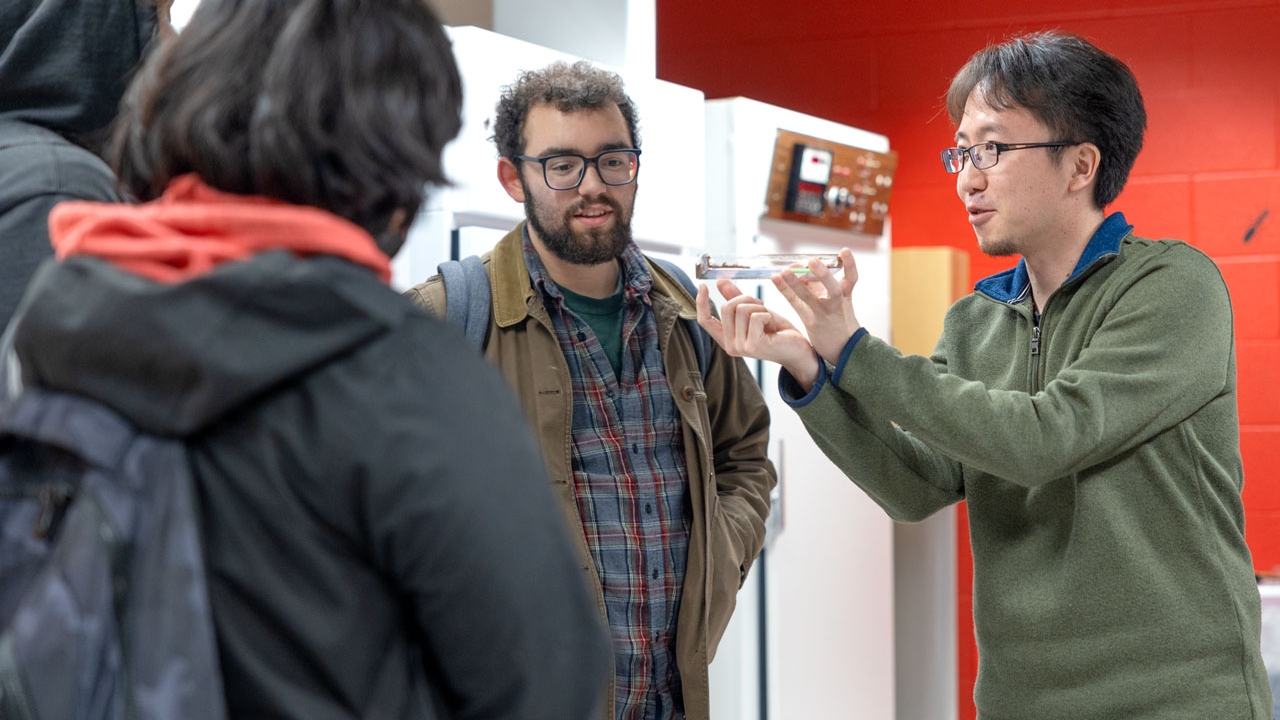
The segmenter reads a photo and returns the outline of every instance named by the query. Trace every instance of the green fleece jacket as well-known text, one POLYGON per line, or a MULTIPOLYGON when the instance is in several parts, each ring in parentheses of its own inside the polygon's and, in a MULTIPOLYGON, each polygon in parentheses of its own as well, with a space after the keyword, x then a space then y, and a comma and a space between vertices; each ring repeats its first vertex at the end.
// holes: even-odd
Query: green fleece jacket
POLYGON ((1033 311, 1025 264, 986 279, 950 309, 934 357, 908 356, 859 330, 837 363, 805 395, 785 372, 779 388, 824 452, 896 520, 917 521, 961 499, 967 502, 974 571, 973 611, 980 658, 975 700, 981 720, 1271 719, 1270 691, 1260 652, 1260 602, 1245 540, 1231 305, 1223 279, 1211 259, 1183 242, 1137 239, 1121 214, 1112 214, 1095 233, 1071 277, 1049 297, 1039 319, 1033 311))

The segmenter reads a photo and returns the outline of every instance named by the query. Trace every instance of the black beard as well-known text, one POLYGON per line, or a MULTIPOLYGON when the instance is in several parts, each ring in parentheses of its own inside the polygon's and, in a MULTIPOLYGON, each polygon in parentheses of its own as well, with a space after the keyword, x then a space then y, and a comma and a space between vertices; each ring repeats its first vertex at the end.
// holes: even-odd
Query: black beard
POLYGON ((989 257, 1005 257, 1019 254, 1012 244, 1006 241, 984 247, 979 242, 979 250, 989 257))
POLYGON ((567 211, 564 216, 564 223, 555 230, 546 227, 538 215, 538 208, 532 200, 532 195, 526 192, 524 205, 528 222, 547 249, 560 260, 577 265, 595 265, 617 260, 632 242, 632 236, 629 219, 621 221, 623 215, 620 206, 609 198, 601 199, 609 205, 618 221, 608 230, 577 233, 571 230, 570 222, 573 211, 567 211))

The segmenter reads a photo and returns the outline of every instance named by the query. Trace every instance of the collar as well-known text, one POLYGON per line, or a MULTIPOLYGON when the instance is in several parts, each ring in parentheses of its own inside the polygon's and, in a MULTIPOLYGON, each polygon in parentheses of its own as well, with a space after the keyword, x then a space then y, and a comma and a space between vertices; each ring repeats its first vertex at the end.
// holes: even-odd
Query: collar
MULTIPOLYGON (((1095 232, 1083 252, 1071 274, 1063 284, 1079 276, 1100 260, 1118 254, 1122 240, 1131 233, 1133 226, 1127 223, 1122 213, 1116 212, 1108 216, 1095 232)), ((1024 300, 1030 295, 1030 283, 1025 258, 1021 258, 1015 267, 982 279, 975 284, 974 291, 988 296, 1002 303, 1013 304, 1024 300)))

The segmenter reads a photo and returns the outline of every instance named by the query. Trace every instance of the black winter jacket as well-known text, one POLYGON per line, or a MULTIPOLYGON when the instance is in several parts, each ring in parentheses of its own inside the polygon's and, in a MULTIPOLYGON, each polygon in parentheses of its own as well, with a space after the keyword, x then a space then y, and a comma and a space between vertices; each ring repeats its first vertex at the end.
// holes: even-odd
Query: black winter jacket
POLYGON ((151 432, 188 438, 196 481, 214 613, 231 718, 498 718, 560 720, 596 717, 611 668, 611 650, 550 494, 538 448, 508 387, 456 330, 425 314, 360 267, 330 256, 301 260, 286 252, 270 252, 176 285, 154 283, 83 256, 44 266, 32 284, 15 340, 25 382, 98 398, 151 432))

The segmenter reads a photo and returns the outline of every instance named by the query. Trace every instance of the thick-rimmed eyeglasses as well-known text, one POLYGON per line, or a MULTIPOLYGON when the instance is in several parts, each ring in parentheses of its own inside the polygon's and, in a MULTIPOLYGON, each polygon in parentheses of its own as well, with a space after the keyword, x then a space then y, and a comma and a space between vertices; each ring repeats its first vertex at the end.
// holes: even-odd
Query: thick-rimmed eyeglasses
POLYGON ((559 154, 542 157, 519 155, 518 160, 542 164, 544 180, 549 188, 555 190, 570 190, 578 187, 585 176, 586 169, 589 164, 595 164, 600 179, 604 184, 614 186, 627 185, 635 180, 638 171, 640 150, 633 148, 606 151, 592 158, 576 154, 559 154))
POLYGON ((975 169, 984 170, 993 167, 997 164, 1000 153, 1015 150, 1044 147, 1066 147, 1080 144, 1079 141, 1056 141, 1052 142, 1022 143, 1011 144, 996 142, 979 143, 966 148, 947 148, 941 152, 941 157, 946 173, 955 174, 963 170, 965 164, 966 156, 975 169))

